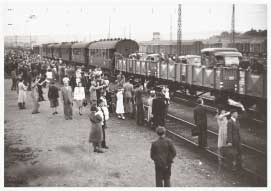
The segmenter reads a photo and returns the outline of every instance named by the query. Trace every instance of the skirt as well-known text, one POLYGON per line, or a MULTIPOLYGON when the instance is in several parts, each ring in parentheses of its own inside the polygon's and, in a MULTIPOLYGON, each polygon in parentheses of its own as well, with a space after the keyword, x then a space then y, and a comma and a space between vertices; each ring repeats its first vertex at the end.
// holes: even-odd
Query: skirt
POLYGON ((60 106, 59 105, 58 99, 50 99, 50 107, 52 108, 60 106))

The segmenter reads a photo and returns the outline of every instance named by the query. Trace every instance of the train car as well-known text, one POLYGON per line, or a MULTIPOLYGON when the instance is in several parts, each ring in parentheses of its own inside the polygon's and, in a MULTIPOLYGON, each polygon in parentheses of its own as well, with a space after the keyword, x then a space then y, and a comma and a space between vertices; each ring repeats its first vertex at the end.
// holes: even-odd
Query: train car
POLYGON ((84 43, 74 43, 71 47, 72 50, 71 51, 72 54, 71 59, 72 62, 77 65, 79 64, 80 65, 87 65, 89 62, 89 53, 88 48, 91 42, 88 42, 84 43))
POLYGON ((47 46, 47 50, 46 54, 47 58, 53 59, 55 57, 53 55, 54 49, 57 44, 58 43, 52 43, 47 46))
POLYGON ((42 44, 41 50, 42 48, 41 54, 43 57, 47 57, 47 53, 48 49, 47 51, 48 47, 49 44, 42 44))
POLYGON ((39 45, 34 45, 33 48, 33 53, 39 55, 41 55, 41 46, 39 45))
POLYGON ((60 59, 61 57, 61 45, 63 44, 59 43, 54 45, 53 46, 53 51, 52 55, 53 53, 53 58, 56 59, 60 59))
POLYGON ((66 63, 66 64, 71 62, 71 54, 72 56, 71 50, 71 46, 74 44, 71 42, 65 42, 61 44, 60 48, 61 58, 64 63, 66 63))
MULTIPOLYGON (((139 46, 137 42, 129 39, 112 39, 108 40, 102 40, 94 42, 91 43, 88 48, 89 50, 89 65, 93 67, 100 67, 108 71, 112 71, 115 70, 115 59, 116 55, 117 57, 128 58, 130 54, 137 52, 139 50, 139 46)), ((122 65, 117 64, 116 68, 117 67, 127 68, 126 67, 122 67, 122 65)), ((120 64, 126 64, 126 62, 125 61, 120 64)), ((123 69, 118 68, 118 69, 123 70, 123 69)))

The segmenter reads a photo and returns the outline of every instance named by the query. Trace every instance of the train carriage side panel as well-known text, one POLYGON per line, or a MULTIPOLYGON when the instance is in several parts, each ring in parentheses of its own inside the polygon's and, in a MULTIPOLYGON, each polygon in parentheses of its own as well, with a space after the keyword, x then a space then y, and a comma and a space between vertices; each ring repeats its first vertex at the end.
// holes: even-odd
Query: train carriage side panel
POLYGON ((136 74, 140 74, 140 70, 141 64, 139 60, 136 60, 136 68, 135 72, 136 74))
POLYGON ((192 72, 193 72, 192 75, 192 84, 195 85, 199 86, 203 86, 203 73, 202 69, 204 69, 200 66, 193 66, 192 69, 193 67, 192 72))
POLYGON ((264 89, 267 89, 265 88, 264 79, 264 75, 262 74, 254 74, 250 72, 246 73, 248 74, 246 80, 247 80, 246 83, 247 85, 246 94, 252 96, 261 98, 266 97, 266 95, 264 89))
POLYGON ((192 65, 186 64, 188 65, 185 65, 186 70, 185 73, 186 71, 185 78, 185 82, 188 84, 192 85, 193 84, 192 80, 193 82, 193 65, 192 65))
POLYGON ((215 83, 214 78, 214 69, 212 68, 204 68, 203 71, 203 86, 205 87, 214 88, 215 83))
POLYGON ((176 81, 176 74, 177 70, 176 72, 177 66, 178 65, 172 62, 169 62, 168 65, 168 80, 172 81, 176 81))
POLYGON ((160 70, 159 74, 159 78, 167 80, 168 70, 168 66, 167 68, 168 64, 166 62, 162 61, 161 61, 159 65, 159 70, 160 70))
POLYGON ((133 72, 133 60, 131 59, 130 58, 127 64, 128 65, 127 68, 127 72, 132 74, 133 72))
POLYGON ((123 59, 122 63, 122 67, 121 67, 123 72, 126 72, 127 63, 126 59, 123 59))
POLYGON ((147 74, 147 62, 145 61, 141 61, 141 65, 140 74, 146 76, 147 74))
POLYGON ((175 66, 176 74, 176 80, 177 82, 181 82, 181 69, 182 65, 180 63, 176 63, 176 68, 175 66))
POLYGON ((158 62, 155 62, 149 61, 149 70, 150 76, 159 77, 159 66, 158 62))

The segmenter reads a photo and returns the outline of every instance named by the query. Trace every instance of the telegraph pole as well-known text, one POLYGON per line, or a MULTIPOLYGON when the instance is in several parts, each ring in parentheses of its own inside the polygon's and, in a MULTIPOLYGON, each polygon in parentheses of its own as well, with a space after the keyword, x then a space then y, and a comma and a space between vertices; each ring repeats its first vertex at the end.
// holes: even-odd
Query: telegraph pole
POLYGON ((233 4, 232 11, 232 18, 231 27, 232 37, 231 42, 233 47, 235 47, 235 4, 233 4))
POLYGON ((179 4, 178 7, 178 19, 177 34, 177 57, 177 59, 180 54, 181 56, 182 42, 182 26, 181 13, 182 15, 181 10, 181 4, 179 4))

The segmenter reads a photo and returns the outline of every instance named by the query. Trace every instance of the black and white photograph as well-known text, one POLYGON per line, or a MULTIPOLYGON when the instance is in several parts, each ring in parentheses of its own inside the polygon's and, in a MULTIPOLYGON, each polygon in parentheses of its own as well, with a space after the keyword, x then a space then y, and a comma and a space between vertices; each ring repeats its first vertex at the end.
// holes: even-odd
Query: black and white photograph
POLYGON ((75 1, 67 0, 5 0, 1 5, 2 13, 1 73, 2 81, 1 98, 3 113, 1 133, 3 156, 2 160, 3 188, 64 187, 150 187, 230 187, 237 188, 260 187, 268 189, 268 146, 269 139, 267 98, 269 85, 267 71, 270 56, 268 51, 270 19, 268 1, 202 1, 104 0, 79 0, 75 1))

